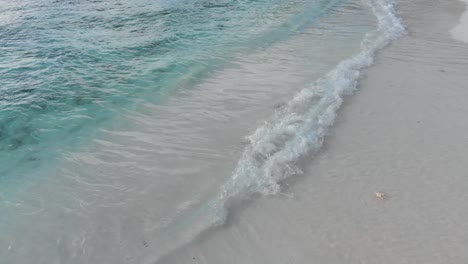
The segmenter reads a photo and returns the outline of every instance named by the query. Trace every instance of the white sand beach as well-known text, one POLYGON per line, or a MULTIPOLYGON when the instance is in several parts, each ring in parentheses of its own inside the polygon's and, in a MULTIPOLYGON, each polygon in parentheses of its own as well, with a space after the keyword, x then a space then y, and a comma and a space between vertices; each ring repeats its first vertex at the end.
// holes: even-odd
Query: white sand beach
POLYGON ((468 166, 468 124, 466 120, 468 91, 468 45, 452 38, 450 32, 458 23, 464 4, 458 1, 426 0, 399 1, 398 9, 409 33, 378 53, 375 65, 364 71, 358 90, 354 95, 346 97, 337 119, 319 154, 308 160, 306 174, 283 183, 282 195, 258 198, 253 202, 236 209, 226 226, 220 227, 164 259, 161 263, 357 263, 386 263, 390 264, 419 263, 468 263, 468 166), (374 196, 374 192, 384 192, 387 196, 382 200, 374 196))

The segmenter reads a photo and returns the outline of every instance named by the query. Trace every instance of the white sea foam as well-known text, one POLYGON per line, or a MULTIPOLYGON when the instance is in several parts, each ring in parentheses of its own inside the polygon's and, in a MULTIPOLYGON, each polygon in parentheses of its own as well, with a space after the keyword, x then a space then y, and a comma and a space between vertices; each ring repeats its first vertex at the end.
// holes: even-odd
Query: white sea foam
POLYGON ((303 89, 281 110, 269 121, 259 128, 248 138, 250 143, 245 149, 231 178, 222 188, 218 196, 211 204, 218 210, 226 210, 227 203, 232 198, 249 196, 254 193, 260 193, 265 195, 278 193, 280 189, 280 182, 289 176, 300 173, 300 169, 295 164, 300 158, 309 153, 313 153, 320 149, 328 128, 333 124, 337 111, 343 100, 343 95, 350 94, 356 89, 360 74, 360 70, 371 65, 375 53, 405 32, 404 27, 395 13, 394 1, 388 0, 364 0, 372 9, 378 20, 378 26, 376 30, 367 34, 361 44, 361 51, 354 56, 341 62, 325 76, 309 87, 303 89))
MULTIPOLYGON (((232 202, 250 197, 254 194, 272 195, 280 192, 280 181, 302 172, 296 164, 300 158, 318 151, 322 145, 323 141, 328 129, 333 124, 338 109, 342 103, 344 95, 350 94, 356 89, 360 74, 360 70, 372 64, 375 53, 405 32, 404 26, 396 14, 393 0, 361 0, 371 8, 377 19, 378 23, 376 30, 367 33, 361 44, 361 49, 359 53, 341 62, 331 71, 312 85, 301 90, 296 96, 260 127, 248 138, 249 143, 245 148, 236 168, 231 177, 221 188, 217 196, 206 204, 183 222, 178 224, 176 235, 182 240, 188 242, 200 233, 212 227, 224 223, 232 202)), ((159 258, 154 256, 144 263, 155 263, 159 258)))
POLYGON ((468 0, 459 0, 461 1, 467 4, 466 5, 465 11, 460 18, 459 24, 456 26, 450 31, 453 37, 454 38, 461 41, 466 42, 468 43, 468 0))

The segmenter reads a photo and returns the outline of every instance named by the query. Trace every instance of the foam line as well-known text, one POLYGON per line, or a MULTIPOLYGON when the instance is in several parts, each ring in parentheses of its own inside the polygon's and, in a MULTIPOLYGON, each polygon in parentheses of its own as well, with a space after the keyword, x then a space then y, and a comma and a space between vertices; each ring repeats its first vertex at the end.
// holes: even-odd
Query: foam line
POLYGON ((279 182, 295 174, 300 173, 300 169, 295 164, 301 157, 319 150, 329 127, 333 124, 337 111, 343 100, 343 95, 350 94, 356 89, 360 74, 360 70, 372 64, 375 53, 405 32, 404 26, 395 13, 394 0, 362 0, 371 7, 378 21, 377 30, 367 33, 361 44, 361 52, 341 62, 331 71, 312 85, 303 89, 280 111, 269 121, 259 128, 248 138, 250 143, 245 149, 231 178, 222 188, 217 198, 211 202, 216 210, 226 210, 230 199, 238 197, 243 197, 258 193, 266 195, 279 193, 280 187, 279 182))

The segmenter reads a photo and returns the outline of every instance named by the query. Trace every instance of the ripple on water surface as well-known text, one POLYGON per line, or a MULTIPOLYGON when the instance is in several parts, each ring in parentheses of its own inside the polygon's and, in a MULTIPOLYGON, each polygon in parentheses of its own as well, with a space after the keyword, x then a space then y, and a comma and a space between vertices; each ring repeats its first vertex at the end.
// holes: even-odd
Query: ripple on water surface
POLYGON ((181 1, 79 2, 23 1, 1 5, 0 16, 1 55, 0 66, 0 157, 1 167, 0 208, 6 217, 0 219, 0 254, 6 262, 67 263, 141 263, 143 258, 161 255, 187 241, 203 227, 197 217, 211 224, 211 214, 192 216, 194 211, 217 194, 223 184, 228 181, 247 142, 244 138, 267 120, 276 111, 281 112, 296 92, 324 74, 340 61, 357 52, 363 35, 375 27, 375 21, 371 13, 357 1, 337 6, 342 1, 181 1), (14 181, 17 192, 12 195, 6 192, 7 181, 14 181), (17 175, 35 176, 26 181, 17 175), (51 166, 51 159, 56 158, 56 164, 51 166))
POLYGON ((235 54, 263 47, 290 34, 294 30, 315 19, 313 13, 320 13, 322 8, 339 1, 320 1, 316 0, 300 1, 269 0, 255 1, 146 1, 142 0, 105 2, 95 1, 20 1, 10 2, 1 0, 0 11, 0 52, 1 56, 0 69, 0 173, 2 180, 9 176, 25 174, 29 168, 49 162, 59 154, 89 141, 97 132, 96 128, 110 125, 112 119, 137 106, 143 99, 158 103, 167 94, 181 86, 196 82, 219 65, 226 63, 235 54))

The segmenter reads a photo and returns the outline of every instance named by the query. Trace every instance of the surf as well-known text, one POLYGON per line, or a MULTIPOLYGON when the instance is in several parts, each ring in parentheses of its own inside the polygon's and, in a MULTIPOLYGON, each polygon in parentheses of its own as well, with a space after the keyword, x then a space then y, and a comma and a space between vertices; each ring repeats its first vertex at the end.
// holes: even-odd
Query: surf
MULTIPOLYGON (((183 66, 177 67, 165 60, 154 61, 157 50, 168 51, 174 42, 149 41, 112 60, 146 59, 134 69, 136 76, 142 77, 128 95, 129 104, 121 102, 119 88, 115 97, 102 101, 102 107, 112 101, 111 116, 116 115, 117 122, 93 124, 89 130, 97 129, 102 134, 86 133, 78 128, 76 135, 90 144, 80 144, 78 149, 60 149, 60 160, 53 164, 37 160, 47 168, 34 171, 29 178, 18 179, 17 184, 5 185, 0 189, 1 230, 0 253, 6 263, 30 262, 34 259, 38 263, 145 263, 164 262, 164 258, 204 235, 209 236, 212 229, 224 225, 236 212, 233 207, 259 195, 274 195, 281 192, 282 181, 300 173, 299 160, 318 151, 331 124, 344 94, 351 93, 359 78, 359 71, 371 63, 374 52, 385 45, 392 34, 388 28, 370 32, 359 48, 363 34, 374 28, 373 16, 369 10, 353 2, 341 9, 340 1, 311 1, 307 9, 278 8, 274 13, 264 12, 269 21, 284 12, 289 14, 285 23, 271 24, 257 36, 253 26, 249 34, 256 35, 242 43, 231 41, 236 35, 219 40, 212 35, 210 49, 175 49, 174 58, 183 66), (334 47, 342 53, 328 56, 334 47), (231 44, 218 50, 219 42, 231 44), (317 17, 329 19, 329 24, 323 23, 317 17), (382 44, 374 46, 380 36, 382 44), (353 11, 341 16, 347 8, 353 11), (302 85, 318 79, 313 85, 302 85), (154 86, 144 86, 154 81, 154 86), (247 80, 243 85, 239 79, 247 80), (312 55, 321 52, 325 55, 312 55)), ((240 11, 253 10, 261 1, 244 1, 240 11)), ((383 8, 386 1, 370 1, 368 6, 387 14, 383 8)), ((228 26, 237 27, 238 20, 232 19, 232 24, 219 28, 217 32, 225 32, 228 26)), ((184 40, 185 45, 203 41, 193 36, 184 40)), ((174 12, 182 13, 193 6, 180 8, 176 2, 174 12)), ((61 137, 51 137, 58 146, 64 145, 61 137)), ((170 12, 153 14, 157 17, 169 16, 170 12)), ((209 5, 210 10, 226 7, 209 5)), ((177 22, 177 15, 166 21, 177 22)), ((48 141, 39 144, 46 150, 48 141)), ((78 100, 82 108, 89 104, 78 100)), ((196 6, 195 13, 205 9, 196 6)), ((99 75, 106 76, 100 67, 99 75)), ((120 42, 114 45, 127 47, 120 42)))
MULTIPOLYGON (((375 30, 367 33, 361 43, 361 50, 356 54, 342 61, 328 73, 314 83, 298 92, 287 104, 283 106, 268 120, 247 138, 247 144, 231 177, 219 190, 218 194, 191 214, 176 222, 169 236, 176 237, 179 242, 166 248, 168 253, 196 238, 199 235, 224 224, 229 217, 230 207, 251 198, 255 195, 277 195, 281 190, 281 184, 284 180, 302 173, 299 160, 305 157, 309 157, 319 151, 330 128, 333 124, 345 96, 350 95, 357 89, 362 70, 372 65, 377 52, 405 34, 405 27, 396 12, 394 0, 362 0, 372 11, 377 20, 377 26, 375 30)), ((147 258, 144 263, 150 264, 158 262, 163 256, 158 255, 147 258)))

